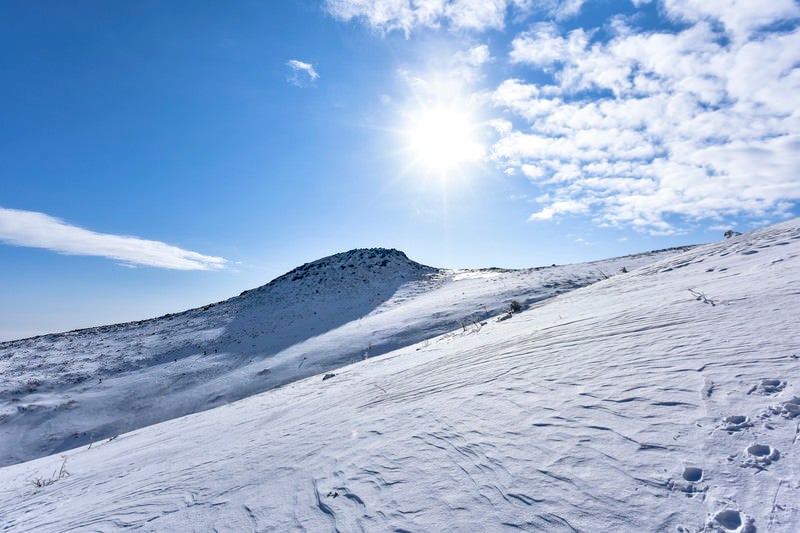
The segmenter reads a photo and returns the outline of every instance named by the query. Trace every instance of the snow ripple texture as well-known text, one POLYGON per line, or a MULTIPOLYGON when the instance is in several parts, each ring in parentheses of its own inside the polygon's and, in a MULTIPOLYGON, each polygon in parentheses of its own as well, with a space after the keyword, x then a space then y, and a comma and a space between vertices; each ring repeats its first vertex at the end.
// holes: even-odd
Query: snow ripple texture
POLYGON ((645 267, 532 305, 509 319, 456 330, 337 370, 327 380, 318 375, 218 408, 153 425, 92 446, 0 469, 0 522, 5 530, 67 531, 136 528, 147 530, 316 531, 648 531, 711 532, 796 531, 800 522, 797 399, 800 394, 800 342, 797 335, 800 287, 800 220, 796 220, 672 256, 645 267), (39 488, 31 480, 48 479, 63 464, 69 474, 39 488))

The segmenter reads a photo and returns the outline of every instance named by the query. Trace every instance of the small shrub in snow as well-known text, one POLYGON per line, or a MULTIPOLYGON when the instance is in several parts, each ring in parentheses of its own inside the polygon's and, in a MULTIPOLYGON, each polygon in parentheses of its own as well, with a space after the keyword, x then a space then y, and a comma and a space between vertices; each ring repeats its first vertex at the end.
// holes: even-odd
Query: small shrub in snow
POLYGON ((56 470, 50 478, 36 478, 31 481, 35 487, 40 488, 48 486, 53 484, 57 481, 70 475, 65 469, 67 458, 65 457, 59 469, 56 470))
POLYGON ((468 326, 471 325, 475 332, 480 331, 485 322, 477 322, 474 318, 468 317, 462 320, 460 319, 456 322, 461 326, 464 333, 468 333, 468 326))
POLYGON ((712 307, 716 306, 717 302, 711 299, 707 298, 705 294, 699 292, 692 289, 687 290, 694 296, 697 301, 701 301, 712 306, 712 307))

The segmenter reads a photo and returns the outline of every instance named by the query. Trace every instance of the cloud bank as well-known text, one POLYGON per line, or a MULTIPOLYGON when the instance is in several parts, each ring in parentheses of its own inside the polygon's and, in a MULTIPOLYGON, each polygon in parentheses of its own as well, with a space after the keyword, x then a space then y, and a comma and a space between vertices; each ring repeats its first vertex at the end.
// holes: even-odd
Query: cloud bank
POLYGON ((209 256, 186 250, 157 241, 147 240, 131 236, 122 236, 95 232, 71 225, 61 220, 39 212, 10 209, 0 207, 0 241, 12 245, 48 249, 62 254, 96 256, 117 260, 128 266, 139 265, 178 270, 215 270, 225 268, 228 262, 224 258, 209 256))
POLYGON ((513 173, 522 172, 539 191, 540 210, 532 214, 531 220, 549 220, 561 214, 591 213, 599 224, 631 227, 652 233, 676 232, 675 216, 685 221, 722 220, 727 216, 784 217, 800 198, 800 114, 795 102, 800 89, 800 28, 772 29, 800 16, 800 11, 793 2, 777 2, 755 8, 752 2, 704 2, 669 0, 662 4, 670 18, 691 22, 679 31, 639 31, 622 20, 614 21, 614 36, 606 41, 593 39, 593 29, 564 32, 553 22, 537 24, 512 39, 509 63, 535 71, 549 81, 534 83, 522 78, 504 80, 491 94, 491 101, 510 122, 493 147, 493 159, 513 173))
POLYGON ((493 48, 474 48, 477 57, 492 57, 492 61, 478 61, 460 77, 471 84, 486 79, 478 70, 497 67, 505 78, 474 93, 483 95, 491 116, 486 122, 495 135, 489 156, 507 176, 526 176, 539 207, 529 216, 532 221, 556 220, 567 216, 590 217, 597 225, 631 228, 653 234, 675 233, 702 222, 718 225, 733 217, 764 219, 788 217, 800 200, 800 10, 797 0, 638 0, 608 4, 619 13, 603 20, 583 17, 584 27, 563 23, 595 0, 326 0, 328 13, 343 21, 358 21, 380 32, 401 31, 408 37, 420 28, 459 30, 473 46, 481 32, 503 30, 507 43, 504 51, 495 34, 491 38, 493 48))

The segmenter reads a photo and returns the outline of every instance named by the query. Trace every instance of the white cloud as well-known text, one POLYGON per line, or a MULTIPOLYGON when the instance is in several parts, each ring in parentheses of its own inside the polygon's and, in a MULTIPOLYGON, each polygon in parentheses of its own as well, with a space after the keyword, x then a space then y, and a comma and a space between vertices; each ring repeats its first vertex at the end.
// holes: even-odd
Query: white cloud
POLYGON ((512 42, 512 49, 509 56, 512 63, 528 63, 533 65, 546 67, 556 63, 567 61, 583 53, 588 43, 588 36, 581 28, 570 32, 567 37, 561 36, 556 25, 552 23, 538 23, 531 30, 516 37, 512 42))
POLYGON ((127 266, 140 265, 179 270, 213 270, 225 268, 228 262, 225 258, 209 256, 186 250, 157 241, 147 240, 131 236, 122 236, 95 232, 71 225, 61 220, 39 212, 10 209, 0 207, 0 241, 11 245, 40 248, 71 255, 99 256, 120 261, 127 266))
POLYGON ((419 25, 426 26, 433 26, 438 18, 443 7, 443 2, 437 2, 433 5, 420 6, 414 9, 409 0, 326 0, 325 6, 328 12, 336 18, 346 21, 357 19, 363 21, 369 26, 383 31, 402 30, 408 35, 411 29, 419 25))
POLYGON ((454 0, 445 6, 444 14, 449 20, 452 27, 462 29, 470 29, 480 31, 491 28, 500 29, 504 27, 505 12, 507 3, 506 0, 454 0))
POLYGON ((487 127, 491 128, 499 134, 504 135, 510 133, 513 129, 513 125, 510 121, 502 119, 492 119, 486 122, 487 127))
POLYGON ((586 0, 562 0, 553 8, 552 12, 557 19, 565 19, 578 14, 586 0))
POLYGON ((517 14, 515 22, 520 22, 530 15, 536 14, 542 17, 551 18, 561 21, 573 17, 579 13, 587 0, 514 0, 510 2, 514 7, 517 14))
POLYGON ((483 44, 475 46, 468 50, 464 62, 475 67, 479 67, 492 60, 488 45, 483 44))
POLYGON ((360 22, 380 32, 402 31, 408 38, 414 30, 422 28, 436 28, 445 27, 451 30, 481 32, 492 29, 499 30, 505 29, 507 18, 517 25, 536 13, 559 20, 567 19, 578 14, 587 0, 325 0, 324 6, 328 13, 339 20, 360 22))
POLYGON ((756 217, 785 216, 792 204, 800 201, 800 113, 795 102, 800 90, 800 29, 796 24, 765 30, 766 26, 796 16, 797 4, 780 1, 769 5, 752 3, 665 0, 668 14, 690 24, 681 31, 643 32, 622 25, 613 37, 603 40, 590 29, 565 32, 551 22, 536 25, 513 39, 508 61, 539 72, 536 77, 516 77, 501 82, 488 99, 507 116, 491 153, 501 169, 516 169, 549 193, 542 198, 545 207, 530 217, 534 220, 549 220, 563 214, 591 212, 599 223, 658 233, 679 232, 675 216, 686 221, 745 215, 756 217), (747 21, 733 11, 736 6, 753 16, 747 21))
POLYGON ((535 181, 541 178, 545 175, 545 170, 541 167, 528 164, 523 164, 521 167, 523 174, 530 179, 535 181))
POLYGON ((315 70, 312 64, 303 62, 295 59, 291 59, 287 63, 291 70, 291 73, 288 79, 289 82, 299 87, 307 87, 319 78, 319 74, 315 70))
POLYGON ((357 20, 380 32, 401 31, 408 37, 413 30, 420 28, 435 28, 445 25, 454 30, 484 31, 488 29, 502 29, 505 24, 505 18, 508 7, 517 3, 507 0, 325 0, 325 7, 332 16, 344 21, 357 20))
POLYGON ((483 67, 493 60, 488 45, 484 44, 475 46, 463 51, 455 52, 445 68, 447 72, 443 72, 443 76, 458 78, 459 81, 465 83, 473 83, 478 80, 483 76, 483 67))
POLYGON ((795 0, 771 0, 764 2, 759 2, 751 0, 662 0, 666 12, 674 18, 690 22, 709 21, 718 21, 722 23, 729 34, 735 38, 741 40, 749 38, 753 32, 777 22, 800 18, 800 8, 795 0))
POLYGON ((568 213, 583 213, 588 211, 588 206, 584 203, 573 200, 556 201, 538 212, 531 215, 529 220, 533 221, 540 220, 551 220, 556 215, 568 213))
POLYGON ((541 87, 534 84, 527 84, 515 78, 503 81, 489 97, 493 104, 513 111, 523 117, 530 119, 551 113, 558 109, 562 104, 561 100, 554 98, 539 98, 545 96, 553 94, 552 87, 541 87))

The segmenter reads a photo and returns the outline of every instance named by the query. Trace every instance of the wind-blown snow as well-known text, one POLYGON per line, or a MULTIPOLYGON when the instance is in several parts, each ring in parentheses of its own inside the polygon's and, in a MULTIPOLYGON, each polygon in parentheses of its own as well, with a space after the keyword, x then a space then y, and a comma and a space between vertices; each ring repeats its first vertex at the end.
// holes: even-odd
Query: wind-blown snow
POLYGON ((453 330, 474 324, 507 308, 511 299, 526 304, 596 281, 606 275, 652 261, 654 257, 675 254, 674 250, 578 265, 521 270, 443 271, 415 263, 397 250, 369 249, 342 253, 298 267, 268 284, 224 302, 152 320, 51 335, 0 344, 0 466, 59 452, 161 421, 225 404, 308 376, 327 371, 453 330))
POLYGON ((561 531, 795 531, 799 520, 800 464, 797 459, 800 412, 800 343, 797 336, 800 287, 800 220, 793 221, 679 254, 645 267, 532 305, 508 319, 456 330, 326 374, 314 376, 220 407, 148 427, 66 453, 0 468, 0 517, 6 529, 47 531, 100 530, 139 527, 149 530, 471 531, 532 530, 561 531), (53 476, 62 465, 69 475, 53 476))

